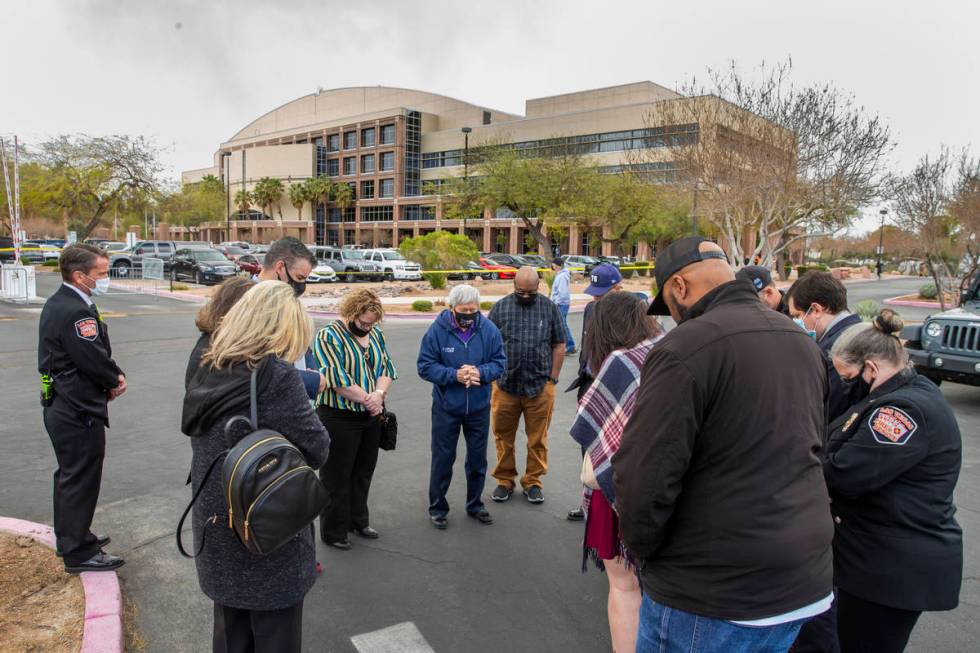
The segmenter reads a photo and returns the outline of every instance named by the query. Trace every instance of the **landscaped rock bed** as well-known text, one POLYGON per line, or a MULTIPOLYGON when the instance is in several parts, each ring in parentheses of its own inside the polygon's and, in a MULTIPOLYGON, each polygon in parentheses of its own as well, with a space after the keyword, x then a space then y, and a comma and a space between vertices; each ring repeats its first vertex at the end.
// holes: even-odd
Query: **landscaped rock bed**
POLYGON ((85 596, 79 577, 64 573, 61 561, 50 548, 28 537, 0 533, 0 648, 6 653, 75 653, 80 650, 84 626, 85 596))

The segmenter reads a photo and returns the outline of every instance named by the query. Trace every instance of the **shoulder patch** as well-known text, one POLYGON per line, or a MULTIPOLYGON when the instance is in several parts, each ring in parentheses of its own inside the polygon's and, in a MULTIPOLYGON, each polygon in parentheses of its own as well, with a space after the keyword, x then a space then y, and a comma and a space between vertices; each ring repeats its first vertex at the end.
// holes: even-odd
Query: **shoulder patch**
POLYGON ((78 320, 74 323, 76 334, 79 338, 90 341, 95 341, 98 336, 98 325, 96 319, 91 317, 78 320))
POLYGON ((918 425, 905 411, 893 406, 882 406, 873 412, 869 418, 868 425, 875 440, 881 444, 900 446, 906 444, 912 435, 917 429, 918 425))

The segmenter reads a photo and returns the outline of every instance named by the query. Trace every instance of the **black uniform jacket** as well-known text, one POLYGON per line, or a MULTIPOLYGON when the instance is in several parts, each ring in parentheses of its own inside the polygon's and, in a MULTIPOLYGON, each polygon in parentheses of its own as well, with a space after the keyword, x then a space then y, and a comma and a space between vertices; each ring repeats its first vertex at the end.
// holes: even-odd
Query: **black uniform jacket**
POLYGON ((836 531, 834 539, 835 582, 839 587, 863 599, 891 607, 915 611, 948 610, 957 607, 962 574, 962 532, 954 516, 953 494, 961 464, 961 437, 953 412, 935 384, 909 369, 888 380, 831 424, 824 470, 831 497, 836 531))
POLYGON ((90 307, 73 288, 63 285, 46 301, 39 322, 38 370, 55 378, 55 396, 80 413, 90 415, 108 422, 107 401, 109 391, 119 385, 118 376, 123 373, 111 356, 111 348, 107 328, 94 307, 90 307))

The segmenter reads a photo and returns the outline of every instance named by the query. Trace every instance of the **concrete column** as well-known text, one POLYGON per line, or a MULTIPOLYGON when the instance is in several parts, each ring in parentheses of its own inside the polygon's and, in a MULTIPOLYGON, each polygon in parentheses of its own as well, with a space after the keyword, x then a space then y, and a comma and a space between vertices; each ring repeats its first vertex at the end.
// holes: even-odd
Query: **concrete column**
POLYGON ((523 248, 523 243, 519 243, 520 237, 520 228, 516 225, 511 225, 509 235, 509 254, 520 254, 523 248))
POLYGON ((399 230, 396 222, 392 228, 392 248, 398 248, 399 244, 399 230))
POLYGON ((488 224, 483 227, 483 244, 482 251, 487 252, 492 252, 493 250, 491 234, 492 230, 488 224))
POLYGON ((460 235, 465 235, 465 231, 466 229, 465 224, 465 220, 460 220, 459 223, 457 233, 460 235))
POLYGON ((637 260, 650 260, 650 252, 651 252, 649 244, 641 241, 637 245, 637 260))
MULTIPOLYGON (((602 241, 601 246, 601 251, 602 255, 607 256, 613 255, 613 251, 614 243, 610 242, 602 241)), ((609 229, 608 225, 604 225, 602 229, 602 235, 604 238, 608 238, 612 236, 611 229, 609 229)))
POLYGON ((572 255, 579 255, 581 252, 581 241, 578 227, 575 225, 570 225, 568 229, 568 239, 569 237, 568 253, 572 255))

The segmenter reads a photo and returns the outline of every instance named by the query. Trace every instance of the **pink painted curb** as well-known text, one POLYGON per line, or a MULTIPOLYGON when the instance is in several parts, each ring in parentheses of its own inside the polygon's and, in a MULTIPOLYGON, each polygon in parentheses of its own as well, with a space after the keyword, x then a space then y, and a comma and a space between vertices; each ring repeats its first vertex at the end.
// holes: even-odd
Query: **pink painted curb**
POLYGON ((883 304, 890 305, 912 307, 941 310, 939 302, 908 300, 902 300, 897 297, 883 300, 883 304))
MULTIPOLYGON (((80 575, 86 599, 83 636, 81 653, 123 653, 122 601, 118 578, 115 572, 87 572, 80 575)), ((0 531, 27 536, 54 549, 56 545, 53 529, 49 526, 12 518, 0 517, 0 531)))

